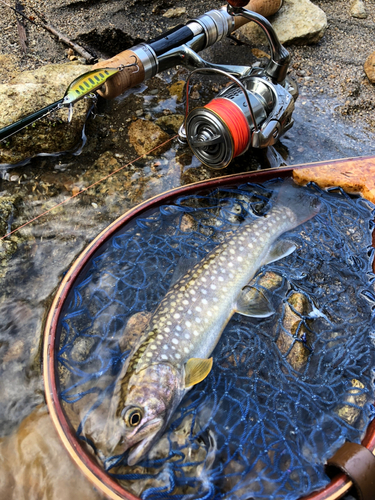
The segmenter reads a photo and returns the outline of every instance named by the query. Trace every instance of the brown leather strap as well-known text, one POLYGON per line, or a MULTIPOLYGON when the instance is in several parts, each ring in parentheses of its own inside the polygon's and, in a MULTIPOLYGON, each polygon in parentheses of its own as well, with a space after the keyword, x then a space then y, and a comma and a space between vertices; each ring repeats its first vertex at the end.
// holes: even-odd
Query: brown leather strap
POLYGON ((327 460, 327 474, 331 477, 335 475, 335 468, 345 473, 352 481, 356 489, 359 500, 375 500, 375 457, 372 452, 362 445, 350 442, 346 442, 334 455, 331 459, 327 460))

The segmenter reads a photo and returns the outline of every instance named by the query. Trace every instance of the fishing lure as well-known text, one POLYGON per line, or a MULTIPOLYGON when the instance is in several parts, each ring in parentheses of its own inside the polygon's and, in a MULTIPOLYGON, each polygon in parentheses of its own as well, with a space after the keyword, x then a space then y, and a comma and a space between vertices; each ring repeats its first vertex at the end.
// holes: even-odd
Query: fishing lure
MULTIPOLYGON (((62 98, 6 127, 0 129, 0 141, 5 140, 34 122, 44 117, 54 111, 69 106, 70 108, 69 117, 69 121, 71 120, 72 110, 72 105, 81 99, 96 91, 110 78, 125 68, 124 64, 114 68, 103 68, 92 70, 81 75, 71 82, 62 98)), ((126 66, 128 67, 132 66, 136 67, 135 73, 140 70, 136 62, 126 66)))

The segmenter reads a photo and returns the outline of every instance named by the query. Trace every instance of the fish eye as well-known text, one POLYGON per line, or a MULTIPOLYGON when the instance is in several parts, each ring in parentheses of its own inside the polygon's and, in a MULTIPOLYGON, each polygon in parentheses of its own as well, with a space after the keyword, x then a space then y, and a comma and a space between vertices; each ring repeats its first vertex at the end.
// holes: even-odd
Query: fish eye
POLYGON ((125 420, 126 425, 130 427, 135 427, 139 425, 142 419, 143 414, 140 408, 130 408, 125 414, 124 418, 125 420))

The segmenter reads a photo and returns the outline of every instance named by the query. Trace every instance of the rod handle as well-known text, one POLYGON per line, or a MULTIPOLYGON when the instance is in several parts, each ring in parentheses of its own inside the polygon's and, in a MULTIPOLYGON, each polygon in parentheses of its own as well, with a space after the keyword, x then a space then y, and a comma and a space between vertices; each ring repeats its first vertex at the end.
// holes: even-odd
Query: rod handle
POLYGON ((135 53, 130 48, 118 54, 107 60, 101 61, 94 65, 91 69, 108 68, 113 68, 121 66, 124 66, 123 70, 116 74, 108 80, 107 80, 102 88, 98 90, 99 95, 107 99, 111 99, 116 97, 123 93, 127 90, 143 82, 145 77, 145 73, 143 65, 135 53), (136 62, 137 67, 133 66, 136 62))

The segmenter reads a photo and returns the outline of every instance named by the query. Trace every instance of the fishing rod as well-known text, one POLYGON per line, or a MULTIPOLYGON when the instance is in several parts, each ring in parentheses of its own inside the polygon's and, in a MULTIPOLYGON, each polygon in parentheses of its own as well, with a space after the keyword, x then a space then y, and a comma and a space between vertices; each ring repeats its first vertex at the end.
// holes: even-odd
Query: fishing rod
POLYGON ((250 148, 263 148, 274 144, 293 124, 292 114, 298 93, 297 85, 287 74, 291 57, 280 42, 270 22, 262 15, 244 8, 249 0, 228 0, 228 5, 211 11, 177 26, 146 43, 141 43, 93 66, 91 71, 80 76, 70 84, 63 98, 40 110, 0 130, 0 140, 4 140, 54 110, 66 106, 72 107, 75 102, 95 92, 105 99, 112 99, 161 72, 181 64, 192 71, 186 83, 186 108, 185 119, 179 131, 179 141, 188 145, 201 162, 213 168, 225 168, 232 159, 244 153, 250 148), (270 59, 264 68, 241 65, 221 65, 204 60, 198 53, 223 39, 248 22, 255 22, 265 33, 270 49, 270 59), (189 81, 195 73, 222 75, 232 82, 206 105, 189 111, 189 81))

